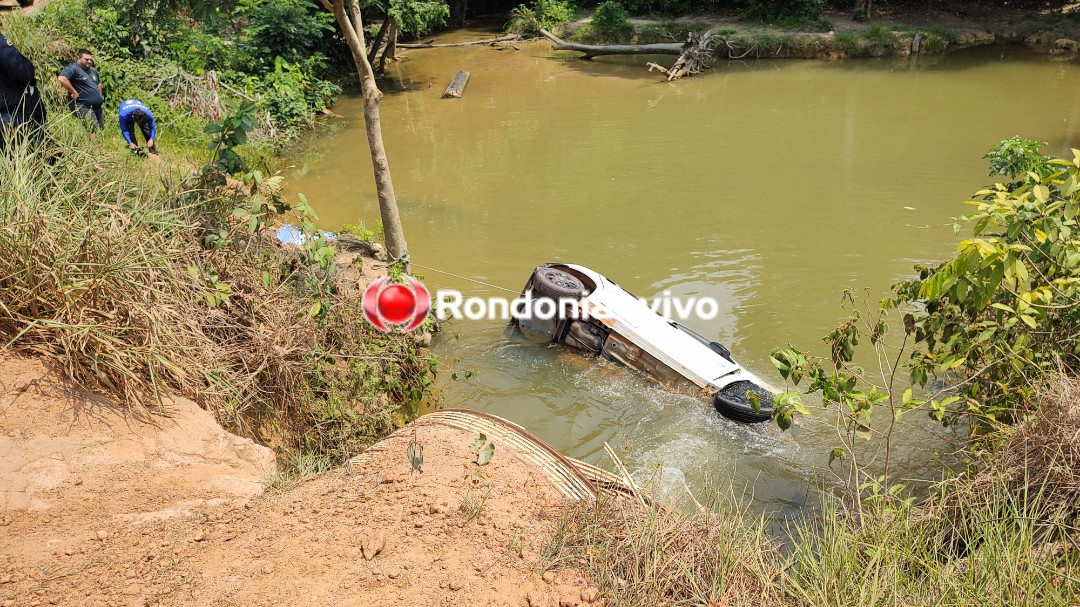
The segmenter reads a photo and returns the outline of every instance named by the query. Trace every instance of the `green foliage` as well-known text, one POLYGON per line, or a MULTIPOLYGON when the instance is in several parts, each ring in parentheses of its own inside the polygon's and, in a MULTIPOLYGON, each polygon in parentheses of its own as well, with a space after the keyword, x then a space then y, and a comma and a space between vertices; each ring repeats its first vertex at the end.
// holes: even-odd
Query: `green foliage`
POLYGON ((960 219, 972 225, 972 236, 960 243, 952 260, 935 267, 920 268, 919 278, 896 286, 897 300, 921 304, 922 308, 913 314, 919 348, 910 360, 912 382, 922 385, 952 369, 969 381, 956 389, 963 402, 962 412, 935 407, 933 417, 947 421, 961 412, 975 415, 979 423, 1014 422, 1026 409, 1033 391, 1046 376, 1062 367, 1072 374, 1080 370, 1080 307, 1075 306, 1080 294, 1080 235, 1075 217, 1080 209, 1080 151, 1074 150, 1074 161, 1048 160, 1053 172, 1044 178, 1034 171, 1027 174, 1024 181, 1007 185, 999 184, 976 193, 976 211, 960 219))
POLYGON ((336 29, 333 15, 310 0, 239 0, 237 14, 247 18, 247 23, 242 38, 246 52, 257 68, 271 69, 279 57, 288 63, 299 63, 317 56, 325 58, 321 51, 336 29))
POLYGON ((950 29, 938 26, 914 26, 897 22, 879 22, 886 31, 910 34, 924 33, 925 37, 922 44, 925 45, 930 41, 936 40, 941 43, 948 44, 956 39, 956 32, 950 29))
POLYGON ((824 16, 820 0, 747 0, 740 12, 740 18, 746 21, 768 24, 772 24, 791 29, 805 29, 811 31, 829 31, 832 23, 824 16))
POLYGON ((176 36, 168 44, 168 52, 181 68, 196 75, 202 75, 210 69, 219 69, 224 66, 237 65, 243 63, 244 59, 240 57, 234 45, 227 45, 221 37, 198 28, 184 28, 176 32, 176 36))
MULTIPOLYGON (((327 78, 342 73, 329 57, 348 64, 331 15, 312 0, 241 0, 235 18, 226 23, 217 18, 193 22, 183 13, 170 13, 167 19, 150 10, 154 4, 135 0, 69 0, 48 5, 42 12, 42 24, 65 42, 63 54, 72 56, 75 48, 86 47, 94 52, 108 106, 133 97, 152 105, 160 125, 194 127, 188 119, 193 111, 205 118, 216 114, 217 98, 234 95, 227 87, 211 91, 209 83, 198 78, 214 70, 219 81, 255 100, 260 110, 270 112, 269 132, 282 139, 296 138, 301 130, 311 125, 316 114, 329 107, 341 88, 327 78), (134 7, 150 11, 139 18, 134 7)), ((194 139, 201 126, 183 134, 185 139, 194 139)))
POLYGON ((990 159, 990 165, 989 176, 1005 176, 1012 180, 1020 176, 1026 181, 1030 180, 1029 172, 1034 172, 1041 178, 1047 177, 1056 170, 1050 163, 1051 158, 1045 156, 1038 152, 1040 148, 1048 144, 1043 141, 1036 141, 1017 136, 998 142, 983 158, 990 159))
POLYGON ((488 441, 486 435, 480 433, 478 438, 474 442, 470 444, 469 449, 476 456, 475 463, 479 466, 483 466, 489 463, 494 455, 495 447, 494 443, 488 441))
POLYGON ((884 56, 893 53, 899 46, 899 41, 890 27, 882 23, 874 23, 869 26, 863 36, 865 43, 863 50, 863 55, 874 56, 884 56))
POLYGON ((757 56, 768 54, 775 54, 783 47, 785 43, 790 41, 790 37, 775 34, 769 31, 761 30, 752 33, 752 38, 757 56))
MULTIPOLYGON (((154 108, 163 135, 178 145, 162 145, 165 162, 148 176, 145 162, 106 142, 116 140, 114 120, 107 125, 113 131, 97 141, 66 111, 52 86, 43 90, 50 117, 46 148, 0 154, 0 213, 9 228, 0 233, 5 288, 11 295, 0 308, 0 334, 5 342, 52 359, 74 380, 113 394, 133 408, 154 406, 163 396, 182 395, 195 399, 231 431, 258 439, 268 427, 298 469, 338 462, 367 446, 413 415, 420 400, 430 396, 437 363, 419 351, 413 335, 382 335, 365 321, 360 298, 339 291, 334 245, 317 229, 314 211, 303 196, 291 206, 282 198, 281 177, 265 170, 264 148, 251 145, 264 120, 266 108, 252 101, 228 102, 226 116, 207 125, 203 112, 220 106, 207 104, 206 83, 163 55, 140 58, 118 51, 115 55, 96 53, 110 105, 120 96, 138 96, 154 108), (265 228, 286 221, 299 222, 304 244, 283 249, 265 228), (207 165, 197 176, 183 176, 184 167, 207 165)), ((52 27, 70 4, 84 6, 80 0, 67 0, 46 6, 40 19, 15 18, 5 30, 20 47, 26 47, 40 70, 61 68, 55 57, 70 57, 75 45, 52 27)))
POLYGON ((339 233, 349 234, 355 236, 361 242, 370 244, 376 242, 378 236, 374 230, 368 229, 362 221, 359 225, 351 224, 344 224, 339 233))
POLYGON ((1075 375, 1080 369, 1080 237, 1076 218, 1080 210, 1080 150, 1073 150, 1074 161, 1029 157, 1039 142, 1018 141, 997 146, 1003 169, 1014 159, 1048 167, 1048 176, 1030 170, 1020 182, 996 185, 976 193, 975 211, 959 219, 971 228, 971 236, 960 242, 952 259, 936 266, 917 267, 919 277, 896 285, 892 295, 875 307, 846 295, 852 317, 825 338, 830 351, 827 363, 810 359, 793 347, 773 351, 772 360, 789 385, 798 386, 804 378, 810 381, 807 392, 820 394, 825 405, 838 404, 849 440, 845 450, 852 457, 854 439, 877 436, 885 441, 884 477, 878 477, 861 468, 856 457, 849 458, 851 480, 863 488, 888 487, 890 439, 895 422, 908 412, 920 408, 945 425, 967 417, 976 432, 1019 420, 1033 406, 1032 397, 1047 378, 1060 371, 1075 375), (869 339, 881 372, 868 373, 853 361, 861 339, 869 339), (890 410, 884 430, 874 428, 872 413, 883 404, 890 410), (892 334, 889 321, 902 314, 902 334, 892 334), (925 392, 932 379, 940 380, 931 392, 925 392), (906 375, 912 387, 896 383, 906 375))
POLYGON ((858 45, 858 36, 855 31, 848 30, 837 32, 834 35, 835 42, 842 48, 849 51, 856 49, 858 45))
POLYGON ((330 82, 312 78, 310 68, 305 69, 305 64, 290 64, 279 57, 274 60, 274 70, 262 77, 259 87, 263 94, 263 106, 270 111, 288 138, 295 138, 299 133, 300 128, 313 124, 313 111, 321 111, 328 108, 334 97, 341 92, 341 88, 330 82))
POLYGON ((235 175, 249 171, 245 160, 237 153, 236 148, 246 143, 249 133, 258 126, 255 115, 257 108, 254 104, 248 101, 244 101, 231 108, 232 112, 220 120, 211 123, 205 127, 205 133, 211 135, 212 139, 208 149, 213 153, 212 167, 224 175, 235 175))
POLYGON ((533 0, 532 5, 528 6, 522 4, 511 10, 511 18, 507 25, 507 31, 521 33, 538 33, 540 29, 552 30, 573 19, 575 10, 573 6, 566 0, 533 0))
POLYGON ((445 0, 391 0, 388 13, 393 19, 402 33, 412 35, 418 35, 444 24, 449 17, 450 13, 449 7, 445 0))
POLYGON ((605 0, 596 9, 591 22, 591 30, 605 42, 614 43, 628 38, 634 31, 633 25, 629 21, 629 14, 620 2, 613 0, 605 0))

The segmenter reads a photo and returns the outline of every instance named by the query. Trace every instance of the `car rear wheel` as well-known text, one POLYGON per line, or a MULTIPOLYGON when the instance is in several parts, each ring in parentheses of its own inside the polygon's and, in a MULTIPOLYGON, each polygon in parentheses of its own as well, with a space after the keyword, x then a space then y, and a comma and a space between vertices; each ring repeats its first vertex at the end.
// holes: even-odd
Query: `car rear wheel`
POLYGON ((556 299, 568 298, 579 299, 585 291, 584 283, 576 277, 562 270, 549 267, 540 267, 535 271, 534 276, 533 288, 539 294, 556 299))
POLYGON ((725 387, 714 395, 713 400, 714 407, 724 416, 736 421, 747 423, 758 423, 770 420, 773 412, 772 401, 774 396, 766 390, 748 381, 737 381, 725 387), (760 409, 755 411, 746 392, 752 392, 760 398, 760 409))

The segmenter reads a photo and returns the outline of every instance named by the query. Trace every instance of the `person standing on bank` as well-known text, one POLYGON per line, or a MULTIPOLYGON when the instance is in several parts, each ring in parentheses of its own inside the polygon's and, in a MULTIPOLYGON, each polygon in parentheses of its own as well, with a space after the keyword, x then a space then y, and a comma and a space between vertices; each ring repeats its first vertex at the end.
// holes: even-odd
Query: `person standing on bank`
POLYGON ((151 153, 157 154, 156 141, 156 121, 151 110, 138 100, 134 99, 128 99, 121 103, 119 110, 119 125, 123 136, 132 152, 139 153, 139 148, 134 126, 138 125, 141 132, 151 153))
POLYGON ((81 48, 77 54, 76 61, 63 69, 56 80, 68 91, 69 107, 80 117, 89 119, 92 130, 96 131, 104 129, 104 121, 102 108, 103 100, 102 90, 97 70, 92 67, 93 61, 92 52, 81 48))
POLYGON ((46 114, 37 85, 34 66, 30 60, 25 57, 0 33, 0 150, 4 149, 5 137, 10 138, 8 134, 18 132, 15 128, 25 125, 22 130, 36 140, 41 137, 46 114))

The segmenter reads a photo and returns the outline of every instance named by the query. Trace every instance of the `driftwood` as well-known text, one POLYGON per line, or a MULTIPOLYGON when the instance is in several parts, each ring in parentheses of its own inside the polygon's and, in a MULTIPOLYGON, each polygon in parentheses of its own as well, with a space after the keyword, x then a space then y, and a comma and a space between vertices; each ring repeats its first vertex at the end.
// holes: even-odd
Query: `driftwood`
POLYGON ((397 44, 397 48, 408 49, 448 48, 481 45, 494 45, 501 42, 520 40, 522 36, 515 34, 496 38, 460 43, 437 44, 429 43, 397 44))
POLYGON ((683 53, 683 44, 677 43, 662 43, 638 45, 585 45, 565 42, 542 28, 539 32, 554 43, 553 50, 569 50, 583 53, 583 59, 590 59, 596 56, 623 54, 679 55, 683 53))
POLYGON ((728 57, 736 59, 744 57, 752 51, 754 47, 739 55, 735 54, 736 50, 726 39, 709 32, 699 36, 691 31, 685 43, 665 43, 638 45, 585 45, 569 43, 561 40, 546 30, 540 30, 542 35, 554 42, 553 50, 569 50, 583 53, 583 59, 590 59, 595 56, 621 54, 661 54, 678 55, 679 57, 670 69, 653 62, 646 63, 650 71, 655 69, 667 76, 668 82, 685 76, 696 74, 708 68, 716 57, 713 46, 719 41, 725 45, 728 57))
POLYGON ((470 77, 470 72, 463 70, 457 73, 441 97, 445 98, 460 98, 465 87, 470 77))
POLYGON ((715 54, 711 46, 717 39, 710 31, 699 37, 692 31, 683 45, 683 51, 675 63, 670 69, 651 62, 647 65, 650 71, 655 69, 666 75, 668 82, 685 76, 698 73, 709 67, 715 58, 715 54))

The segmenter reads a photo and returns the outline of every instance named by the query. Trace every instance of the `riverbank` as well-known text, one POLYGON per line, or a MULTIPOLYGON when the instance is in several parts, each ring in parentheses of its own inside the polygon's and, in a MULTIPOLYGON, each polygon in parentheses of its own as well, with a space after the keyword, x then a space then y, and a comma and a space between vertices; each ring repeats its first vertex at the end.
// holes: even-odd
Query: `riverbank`
MULTIPOLYGON (((726 44, 717 47, 716 52, 722 57, 834 59, 934 54, 985 45, 1022 45, 1036 52, 1075 58, 1080 51, 1080 3, 1053 10, 1019 7, 1007 8, 969 3, 945 3, 919 8, 908 5, 887 6, 875 10, 873 21, 853 21, 850 13, 827 8, 823 12, 823 22, 830 25, 814 30, 802 30, 797 26, 784 27, 742 19, 736 13, 706 16, 690 16, 673 19, 629 19, 632 28, 624 41, 635 44, 665 43, 684 40, 687 33, 710 31, 722 37, 726 44)), ((590 28, 591 18, 566 23, 562 34, 579 42, 601 42, 590 28)))
POLYGON ((791 523, 788 548, 765 530, 765 523, 722 495, 695 516, 640 506, 632 499, 608 497, 572 502, 518 444, 493 435, 490 462, 477 464, 476 431, 430 423, 404 429, 334 472, 310 468, 301 476, 286 477, 276 470, 271 450, 223 431, 207 413, 186 398, 167 401, 164 415, 152 420, 133 419, 122 403, 64 380, 62 371, 31 357, 0 357, 0 400, 0 605, 7 607, 91 607, 198 606, 223 603, 256 606, 514 605, 523 607, 696 605, 988 605, 1073 605, 1080 597, 1080 550, 1069 514, 1080 476, 1080 446, 1074 433, 1080 410, 1076 383, 1063 381, 1037 416, 1006 434, 1002 458, 947 483, 948 491, 924 506, 865 502, 861 514, 827 503, 815 517, 791 523), (414 441, 423 446, 422 473, 411 468, 407 447, 414 441))
MULTIPOLYGON (((201 605, 215 602, 245 604, 529 604, 795 604, 1073 604, 1076 598, 1077 558, 1073 536, 1076 456, 1068 437, 1078 423, 1068 409, 1047 408, 1040 425, 1026 426, 1012 453, 1027 454, 1034 440, 1062 450, 1065 459, 1052 461, 1064 517, 1036 527, 1044 502, 1013 499, 1048 485, 1006 485, 954 508, 968 518, 945 516, 923 526, 911 506, 887 502, 861 512, 840 509, 808 524, 796 560, 790 561, 752 519, 727 512, 686 519, 660 511, 590 504, 572 512, 500 444, 489 468, 476 461, 471 433, 405 432, 379 457, 312 479, 390 431, 395 409, 424 389, 426 373, 410 339, 384 341, 364 330, 354 293, 363 285, 333 265, 332 250, 309 228, 306 248, 282 249, 268 236, 258 204, 272 209, 285 202, 265 175, 243 174, 248 194, 220 187, 214 161, 198 176, 150 172, 142 159, 107 153, 55 107, 49 134, 66 136, 57 169, 48 170, 32 152, 19 150, 6 174, 4 252, 5 295, 5 340, 41 355, 80 383, 50 382, 44 369, 0 367, 0 377, 12 380, 1 413, 11 453, 33 456, 4 464, 18 495, 6 507, 1 591, 11 604, 201 605), (288 474, 265 485, 283 492, 258 498, 220 485, 230 475, 247 489, 265 468, 264 450, 219 432, 191 404, 156 396, 162 387, 191 395, 232 429, 271 444, 287 436, 296 441, 288 474), (148 441, 133 441, 123 430, 153 433, 137 416, 165 411, 182 424, 148 441), (424 472, 411 471, 409 439, 425 447, 424 472), (125 397, 100 401, 85 385, 125 397), (50 403, 29 398, 40 391, 57 398, 50 403)), ((1033 462, 1011 459, 1022 479, 1044 474, 1033 462)), ((299 202, 295 211, 312 221, 299 202)))
POLYGON ((149 421, 132 418, 123 404, 64 380, 62 372, 32 358, 6 356, 0 360, 3 382, 0 432, 0 604, 5 607, 200 606, 226 603, 249 606, 340 605, 587 605, 599 597, 572 568, 550 573, 545 546, 567 501, 538 469, 523 462, 512 444, 499 443, 490 462, 480 468, 469 448, 477 434, 445 426, 424 426, 416 436, 424 447, 423 474, 412 470, 404 451, 412 433, 404 434, 363 459, 328 473, 308 469, 303 477, 282 476, 269 449, 223 431, 207 412, 188 399, 169 400, 163 415, 149 421))

